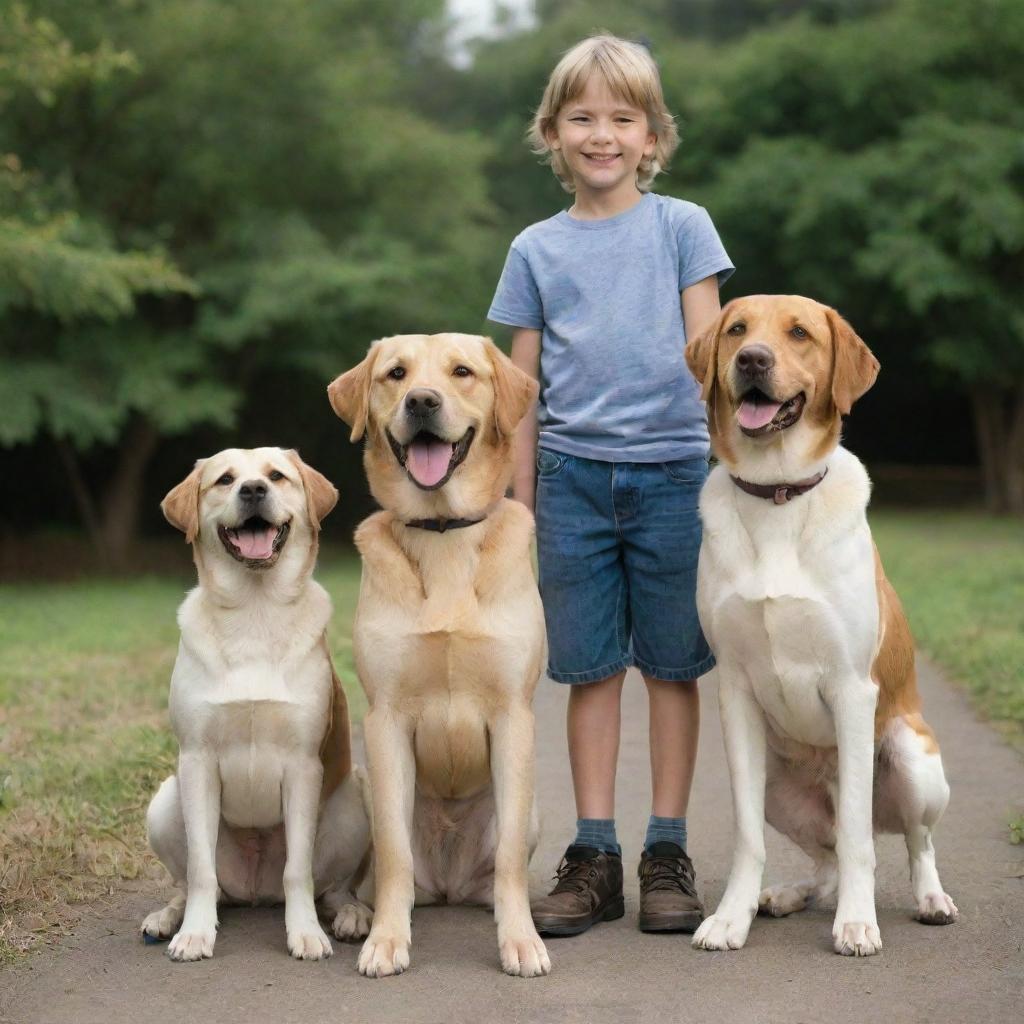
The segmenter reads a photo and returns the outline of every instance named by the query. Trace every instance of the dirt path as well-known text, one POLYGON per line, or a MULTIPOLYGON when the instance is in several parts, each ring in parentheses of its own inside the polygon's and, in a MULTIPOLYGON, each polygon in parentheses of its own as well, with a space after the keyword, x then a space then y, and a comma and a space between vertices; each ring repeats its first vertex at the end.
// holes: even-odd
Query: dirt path
MULTIPOLYGON (((152 889, 125 894, 96 910, 62 946, 0 976, 0 1024, 110 1024, 114 1022, 328 1022, 340 1024, 427 1022, 609 1022, 687 1018, 749 1024, 816 1022, 999 1022, 1020 1016, 1024 988, 1024 848, 1007 844, 1007 814, 1024 800, 1024 763, 986 726, 977 722, 965 699, 926 665, 921 667, 927 714, 940 739, 954 797, 936 836, 940 873, 963 915, 954 927, 930 928, 914 923, 904 847, 894 836, 878 842, 878 913, 886 949, 880 956, 856 962, 831 953, 829 909, 755 923, 746 949, 731 953, 698 953, 680 936, 645 936, 636 931, 636 864, 649 804, 645 698, 639 678, 628 679, 618 799, 619 827, 627 869, 627 916, 576 939, 551 940, 552 976, 530 981, 505 977, 499 972, 493 923, 486 911, 432 907, 415 912, 412 970, 397 978, 368 981, 355 972, 356 947, 335 943, 335 957, 321 964, 294 963, 286 954, 281 910, 227 909, 223 914, 215 959, 192 965, 172 964, 159 947, 141 944, 137 924, 162 894, 152 889)), ((690 846, 706 901, 713 908, 723 890, 731 855, 731 804, 713 687, 706 685, 698 778, 689 818, 690 846)), ((574 817, 563 730, 565 691, 545 682, 538 693, 538 773, 544 835, 531 872, 535 890, 543 889, 570 835, 574 817)), ((804 856, 769 830, 767 881, 782 881, 803 872, 804 856)))

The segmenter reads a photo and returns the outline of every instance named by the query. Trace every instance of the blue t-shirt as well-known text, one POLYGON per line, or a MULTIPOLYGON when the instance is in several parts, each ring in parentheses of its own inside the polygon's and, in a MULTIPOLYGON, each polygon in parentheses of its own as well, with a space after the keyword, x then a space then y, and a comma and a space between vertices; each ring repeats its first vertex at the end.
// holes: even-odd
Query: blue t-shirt
POLYGON ((527 228, 513 240, 487 319, 500 323, 542 330, 538 443, 560 453, 607 461, 660 462, 708 455, 709 439, 699 387, 684 362, 685 334, 679 292, 716 273, 721 285, 734 269, 706 210, 692 203, 648 192, 628 211, 603 220, 578 220, 565 211, 527 228))

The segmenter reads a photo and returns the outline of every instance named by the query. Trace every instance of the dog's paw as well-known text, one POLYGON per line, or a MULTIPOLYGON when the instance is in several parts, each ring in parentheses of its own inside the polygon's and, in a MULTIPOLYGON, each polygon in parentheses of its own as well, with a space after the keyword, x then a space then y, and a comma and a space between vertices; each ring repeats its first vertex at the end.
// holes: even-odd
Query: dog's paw
POLYGON ((216 938, 216 928, 188 932, 180 931, 171 939, 167 951, 168 956, 174 961, 183 962, 194 961, 212 957, 216 938))
POLYGON ((336 938, 343 941, 354 941, 365 938, 369 934, 373 917, 372 911, 361 903, 353 903, 344 904, 338 911, 332 923, 332 931, 336 938))
POLYGON ((931 925, 946 925, 955 922, 959 916, 959 911, 950 897, 943 892, 928 893, 921 901, 918 908, 917 920, 923 923, 931 925))
POLYGON ((301 960, 319 960, 327 958, 333 955, 333 948, 328 937, 317 924, 313 924, 287 930, 287 945, 289 953, 295 958, 301 960))
POLYGON ((864 922, 837 922, 833 928, 834 949, 837 953, 847 956, 869 956, 880 952, 882 948, 882 941, 877 924, 864 922))
POLYGON ((369 977, 383 977, 400 974, 410 966, 410 945, 406 939, 377 934, 372 931, 363 946, 358 961, 359 974, 369 977))
POLYGON ((180 926, 183 919, 183 911, 171 904, 151 913, 142 921, 141 932, 144 936, 148 936, 161 941, 170 938, 180 926))
POLYGON ((514 976, 529 978, 550 974, 551 964, 544 944, 534 929, 517 934, 507 935, 499 939, 499 949, 502 968, 505 973, 514 976))
POLYGON ((693 947, 708 950, 730 950, 742 948, 747 940, 752 918, 731 918, 718 914, 707 917, 695 933, 692 942, 693 947))
POLYGON ((807 905, 805 890, 799 886, 791 885, 777 885, 763 889, 759 897, 758 912, 763 915, 780 917, 804 910, 807 905))

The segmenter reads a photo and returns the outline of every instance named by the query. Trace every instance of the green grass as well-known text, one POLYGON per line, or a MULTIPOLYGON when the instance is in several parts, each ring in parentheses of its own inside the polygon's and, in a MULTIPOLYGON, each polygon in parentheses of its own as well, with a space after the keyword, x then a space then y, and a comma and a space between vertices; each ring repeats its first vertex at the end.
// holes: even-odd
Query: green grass
MULTIPOLYGON (((144 810, 159 781, 173 770, 177 747, 167 725, 167 692, 178 640, 175 611, 192 582, 185 576, 181 580, 153 579, 0 586, 0 963, 16 958, 40 937, 62 930, 75 916, 68 908, 101 892, 112 878, 136 878, 155 870, 144 837, 144 810)), ((335 612, 329 633, 334 663, 346 691, 353 718, 361 717, 366 703, 353 671, 350 630, 358 590, 359 566, 354 554, 330 557, 317 576, 334 598, 335 612)))
POLYGON ((1014 744, 1024 750, 1024 520, 996 519, 979 513, 872 510, 869 519, 887 574, 902 599, 919 648, 944 668, 949 675, 966 686, 980 711, 1003 731, 1014 744))

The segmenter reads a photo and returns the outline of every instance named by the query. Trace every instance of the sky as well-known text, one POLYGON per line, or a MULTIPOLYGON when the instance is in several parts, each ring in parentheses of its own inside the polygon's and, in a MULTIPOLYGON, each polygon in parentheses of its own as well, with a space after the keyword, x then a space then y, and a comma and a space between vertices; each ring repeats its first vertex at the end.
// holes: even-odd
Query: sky
POLYGON ((469 54, 466 48, 466 41, 474 37, 488 34, 495 28, 495 14, 499 6, 510 10, 515 16, 515 24, 526 26, 532 22, 534 5, 533 0, 447 0, 448 11, 457 20, 456 25, 449 37, 452 45, 452 59, 456 64, 463 65, 469 62, 469 54))

